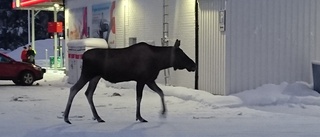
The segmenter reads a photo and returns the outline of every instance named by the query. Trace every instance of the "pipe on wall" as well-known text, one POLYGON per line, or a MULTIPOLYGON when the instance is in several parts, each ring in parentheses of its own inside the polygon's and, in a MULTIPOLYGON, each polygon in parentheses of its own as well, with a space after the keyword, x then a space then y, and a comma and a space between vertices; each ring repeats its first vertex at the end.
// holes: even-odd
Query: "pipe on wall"
MULTIPOLYGON (((198 0, 195 0, 195 60, 196 64, 199 64, 199 29, 198 14, 198 7, 199 5, 198 0)), ((198 66, 195 72, 195 89, 199 89, 198 85, 199 81, 197 80, 199 79, 198 66)))

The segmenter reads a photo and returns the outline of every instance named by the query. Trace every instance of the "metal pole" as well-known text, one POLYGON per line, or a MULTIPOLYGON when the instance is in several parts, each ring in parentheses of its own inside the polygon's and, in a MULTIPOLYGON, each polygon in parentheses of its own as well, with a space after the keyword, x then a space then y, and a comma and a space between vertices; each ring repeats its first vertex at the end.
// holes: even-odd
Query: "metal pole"
POLYGON ((48 51, 49 50, 45 49, 45 53, 47 65, 50 67, 50 60, 48 60, 48 51))
MULTIPOLYGON (((196 0, 195 3, 195 60, 196 64, 199 64, 199 14, 198 16, 199 12, 199 5, 198 0, 196 0)), ((198 66, 197 69, 195 72, 195 89, 199 89, 199 75, 198 66)))
POLYGON ((124 9, 124 47, 127 47, 126 44, 127 46, 126 41, 126 6, 128 2, 129 1, 125 0, 124 9))
POLYGON ((63 59, 62 45, 62 41, 63 37, 59 37, 59 45, 60 59, 60 65, 62 69, 63 67, 63 63, 64 57, 63 59))
POLYGON ((31 42, 30 31, 31 33, 30 29, 31 31, 30 24, 31 26, 30 21, 30 10, 28 10, 28 44, 32 43, 31 42))
POLYGON ((34 11, 36 10, 32 9, 31 11, 32 17, 31 30, 32 28, 31 36, 32 34, 31 39, 32 50, 33 48, 35 51, 35 15, 34 11))
MULTIPOLYGON (((54 32, 54 69, 57 69, 57 47, 58 41, 57 32, 54 32)), ((57 16, 58 10, 56 6, 54 6, 54 22, 57 22, 57 16)))

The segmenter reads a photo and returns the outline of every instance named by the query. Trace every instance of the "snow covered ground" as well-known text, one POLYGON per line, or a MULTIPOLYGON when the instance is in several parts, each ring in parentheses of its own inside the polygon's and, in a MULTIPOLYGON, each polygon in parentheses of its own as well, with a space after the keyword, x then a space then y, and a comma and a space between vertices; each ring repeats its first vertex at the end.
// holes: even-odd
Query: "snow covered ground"
MULTIPOLYGON (((0 81, 0 136, 3 137, 214 137, 312 137, 319 136, 320 132, 319 128, 320 114, 320 94, 312 90, 311 86, 305 82, 288 83, 284 82, 279 85, 267 84, 253 90, 244 91, 237 94, 226 96, 216 96, 204 91, 200 91, 181 87, 159 86, 163 89, 168 110, 167 118, 161 118, 159 113, 161 109, 160 99, 158 95, 147 88, 145 88, 142 102, 141 111, 143 117, 150 122, 146 123, 135 122, 135 115, 136 106, 135 95, 135 82, 131 82, 115 84, 111 84, 101 80, 94 95, 95 104, 98 112, 105 123, 98 123, 92 119, 92 115, 84 93, 85 88, 80 91, 75 98, 71 109, 70 116, 71 125, 64 122, 62 116, 67 100, 69 93, 69 89, 72 85, 66 83, 67 78, 62 71, 48 70, 43 80, 36 82, 40 84, 28 87, 20 86, 14 86, 12 82, 8 81, 0 81), (122 96, 112 96, 113 93, 118 93, 122 96)), ((21 50, 18 49, 8 54, 18 58, 21 50)), ((46 64, 46 60, 38 58, 37 62, 40 64, 46 64)), ((40 45, 36 47, 46 48, 49 44, 40 45)), ((37 55, 42 54, 39 49, 37 55)), ((50 41, 46 39, 43 43, 50 41)))

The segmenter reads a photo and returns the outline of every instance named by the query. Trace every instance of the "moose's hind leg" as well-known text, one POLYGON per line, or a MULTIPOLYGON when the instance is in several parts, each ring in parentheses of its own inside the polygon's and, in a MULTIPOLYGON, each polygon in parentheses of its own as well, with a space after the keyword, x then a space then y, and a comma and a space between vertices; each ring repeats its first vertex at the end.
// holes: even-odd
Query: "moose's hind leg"
POLYGON ((89 85, 85 93, 85 94, 90 105, 90 107, 92 111, 95 121, 96 119, 99 122, 104 122, 106 121, 102 120, 98 114, 94 105, 93 99, 93 95, 99 81, 101 77, 97 76, 98 77, 94 77, 91 81, 90 79, 89 85))
POLYGON ((161 99, 162 107, 162 112, 161 113, 163 117, 166 117, 166 106, 164 100, 164 96, 163 92, 157 85, 154 81, 152 82, 147 83, 148 87, 157 93, 158 93, 161 99))

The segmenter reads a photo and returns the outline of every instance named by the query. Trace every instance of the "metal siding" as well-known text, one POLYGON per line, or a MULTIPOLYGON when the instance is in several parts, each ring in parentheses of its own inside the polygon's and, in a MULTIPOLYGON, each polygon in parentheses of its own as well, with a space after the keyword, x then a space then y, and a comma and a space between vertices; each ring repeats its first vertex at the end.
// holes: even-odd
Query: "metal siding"
MULTIPOLYGON (((315 34, 313 35, 318 36, 318 35, 320 36, 320 11, 319 9, 320 5, 320 1, 316 0, 314 0, 315 2, 316 7, 314 8, 315 14, 315 19, 314 17, 315 22, 314 22, 316 25, 315 30, 315 34)), ((320 51, 319 53, 320 49, 320 37, 316 37, 314 39, 315 42, 313 47, 312 50, 313 51, 311 55, 312 55, 312 59, 315 59, 320 60, 320 53, 319 55, 320 51)))
POLYGON ((219 30, 219 11, 225 9, 225 0, 200 0, 199 3, 199 62, 198 66, 199 70, 199 89, 207 91, 216 94, 225 95, 225 72, 226 68, 225 59, 226 50, 225 43, 225 34, 219 30))
MULTIPOLYGON (((310 17, 312 20, 311 19, 310 24, 312 26, 310 29, 310 35, 312 35, 310 43, 311 47, 310 51, 311 53, 311 61, 314 60, 320 61, 320 9, 319 11, 320 5, 320 1, 316 0, 312 0, 312 3, 309 5, 312 5, 310 9, 311 12, 310 17)), ((311 64, 310 66, 310 75, 309 80, 313 82, 311 74, 311 64)))
POLYGON ((227 56, 227 94, 230 94, 254 88, 269 83, 278 84, 285 81, 287 82, 302 81, 310 82, 311 78, 310 60, 319 59, 317 53, 319 53, 319 41, 317 37, 319 33, 319 13, 316 11, 320 3, 315 0, 265 0, 261 1, 253 0, 229 0, 227 3, 227 50, 226 52, 227 56))
MULTIPOLYGON (((199 88, 215 94, 230 94, 257 87, 263 84, 272 83, 276 84, 284 82, 304 81, 308 82, 312 81, 310 60, 320 60, 320 38, 317 37, 320 33, 320 1, 314 0, 227 0, 226 30, 225 34, 219 32, 218 23, 218 11, 224 7, 224 0, 199 0, 200 45, 199 70, 199 88)), ((127 45, 129 37, 137 37, 138 41, 147 40, 154 40, 157 45, 160 45, 160 38, 162 35, 162 1, 132 0, 128 1, 126 22, 125 23, 123 0, 117 1, 116 16, 117 29, 116 44, 120 47, 127 45)), ((175 1, 170 1, 170 32, 171 46, 175 38, 182 39, 183 48, 194 60, 194 11, 187 8, 189 6, 194 7, 194 1, 177 0, 175 1)), ((177 85, 190 87, 194 87, 194 74, 182 71, 178 71, 173 73, 172 85, 177 85)), ((87 5, 80 2, 67 1, 67 8, 75 8, 84 6, 88 6, 88 15, 91 15, 91 4, 104 2, 104 0, 96 0, 87 5)), ((159 77, 161 80, 162 73, 159 77)), ((90 24, 90 16, 88 19, 90 24)))

